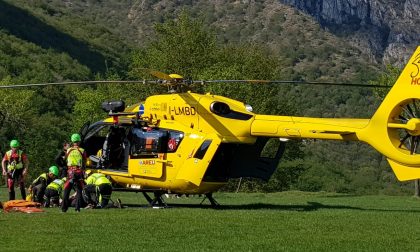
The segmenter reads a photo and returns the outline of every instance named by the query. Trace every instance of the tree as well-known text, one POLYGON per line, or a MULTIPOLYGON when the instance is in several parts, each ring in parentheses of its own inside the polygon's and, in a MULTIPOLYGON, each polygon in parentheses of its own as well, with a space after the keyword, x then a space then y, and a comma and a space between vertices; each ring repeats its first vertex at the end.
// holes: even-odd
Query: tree
POLYGON ((137 51, 133 54, 132 69, 132 73, 137 74, 136 70, 143 68, 159 69, 161 71, 178 73, 187 76, 196 76, 198 72, 210 66, 215 61, 214 54, 216 50, 216 40, 214 35, 210 32, 204 29, 204 24, 200 21, 191 19, 185 10, 179 15, 177 20, 170 20, 161 24, 155 24, 156 40, 152 41, 147 47, 137 51))
MULTIPOLYGON (((383 71, 382 72, 378 77, 374 84, 377 84, 385 86, 392 87, 398 78, 401 73, 402 69, 392 65, 387 65, 383 71)), ((375 93, 380 99, 384 99, 389 90, 385 88, 375 88, 375 93)))

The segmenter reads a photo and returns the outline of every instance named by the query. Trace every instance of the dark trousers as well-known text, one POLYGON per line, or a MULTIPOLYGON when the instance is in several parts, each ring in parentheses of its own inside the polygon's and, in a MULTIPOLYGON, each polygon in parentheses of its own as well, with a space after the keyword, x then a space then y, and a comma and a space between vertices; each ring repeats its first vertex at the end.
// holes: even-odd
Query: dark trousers
POLYGON ((75 188, 76 192, 76 201, 75 210, 79 212, 83 202, 82 196, 82 192, 84 185, 83 175, 83 171, 80 169, 68 169, 68 173, 67 180, 64 185, 63 200, 61 208, 63 212, 67 212, 69 205, 70 207, 70 200, 69 202, 70 193, 72 188, 75 188))
POLYGON ((102 184, 97 187, 97 195, 99 202, 101 208, 104 208, 109 205, 108 204, 111 197, 112 192, 112 188, 111 184, 102 184))
POLYGON ((60 168, 60 173, 59 174, 60 178, 63 178, 67 176, 67 167, 60 167, 59 170, 60 168))
POLYGON ((104 208, 107 207, 112 193, 112 188, 111 184, 102 184, 98 186, 96 186, 91 184, 85 186, 83 192, 84 190, 84 198, 87 204, 90 204, 95 206, 96 207, 104 208))
POLYGON ((88 184, 90 185, 86 185, 83 190, 83 197, 86 203, 92 205, 96 206, 98 201, 97 197, 96 196, 96 186, 92 184, 88 184))
POLYGON ((45 186, 44 182, 33 187, 32 190, 33 200, 34 202, 43 203, 44 195, 46 188, 46 184, 45 186))
POLYGON ((60 196, 58 191, 54 189, 50 188, 46 188, 44 196, 44 205, 45 207, 49 207, 51 203, 58 206, 59 204, 59 200, 60 196))
POLYGON ((7 180, 9 196, 9 200, 15 200, 15 189, 14 191, 15 182, 17 182, 18 183, 20 188, 21 194, 23 200, 26 200, 26 193, 23 175, 23 169, 16 169, 12 171, 7 173, 7 180))

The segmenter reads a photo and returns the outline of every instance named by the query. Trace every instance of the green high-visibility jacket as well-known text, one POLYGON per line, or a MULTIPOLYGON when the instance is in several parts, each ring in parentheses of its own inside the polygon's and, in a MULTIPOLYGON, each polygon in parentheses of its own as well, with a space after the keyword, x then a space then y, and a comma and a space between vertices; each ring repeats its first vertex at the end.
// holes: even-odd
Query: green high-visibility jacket
POLYGON ((107 177, 103 174, 97 173, 93 173, 93 174, 89 176, 86 180, 86 184, 92 184, 96 186, 98 186, 104 184, 111 184, 111 183, 107 177))
POLYGON ((60 195, 62 191, 64 186, 65 181, 62 179, 56 179, 50 183, 47 187, 47 188, 52 189, 58 191, 58 192, 60 195))
POLYGON ((68 149, 66 155, 67 161, 67 165, 68 167, 73 166, 77 166, 82 167, 83 163, 83 157, 84 149, 79 147, 72 147, 68 149))
POLYGON ((47 173, 43 173, 34 180, 31 185, 33 187, 40 184, 44 184, 44 186, 47 186, 51 180, 48 175, 47 173))

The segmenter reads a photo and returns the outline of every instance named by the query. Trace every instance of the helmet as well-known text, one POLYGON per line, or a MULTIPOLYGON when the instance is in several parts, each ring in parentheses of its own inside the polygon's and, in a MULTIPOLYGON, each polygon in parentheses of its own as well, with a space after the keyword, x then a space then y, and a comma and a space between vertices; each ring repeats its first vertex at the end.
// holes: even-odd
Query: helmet
POLYGON ((60 175, 59 174, 59 168, 58 170, 57 166, 51 166, 49 169, 49 173, 51 173, 55 175, 56 176, 60 175))
POLYGON ((10 147, 16 148, 20 146, 19 141, 14 139, 14 141, 13 139, 10 143, 10 147))
POLYGON ((73 135, 72 133, 71 140, 73 143, 76 142, 80 142, 81 141, 81 137, 78 133, 74 133, 73 135))
POLYGON ((183 79, 183 76, 182 76, 178 74, 169 74, 170 77, 174 79, 183 79))
POLYGON ((93 172, 91 172, 93 171, 89 169, 85 171, 85 173, 86 177, 90 176, 93 172))

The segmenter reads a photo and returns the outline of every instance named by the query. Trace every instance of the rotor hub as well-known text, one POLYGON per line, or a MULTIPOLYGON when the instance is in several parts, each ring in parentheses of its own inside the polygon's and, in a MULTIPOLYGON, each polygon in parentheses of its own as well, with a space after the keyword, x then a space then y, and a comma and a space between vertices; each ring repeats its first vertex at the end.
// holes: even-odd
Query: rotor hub
POLYGON ((410 135, 415 136, 420 136, 420 119, 418 118, 411 118, 407 123, 407 130, 410 135))

